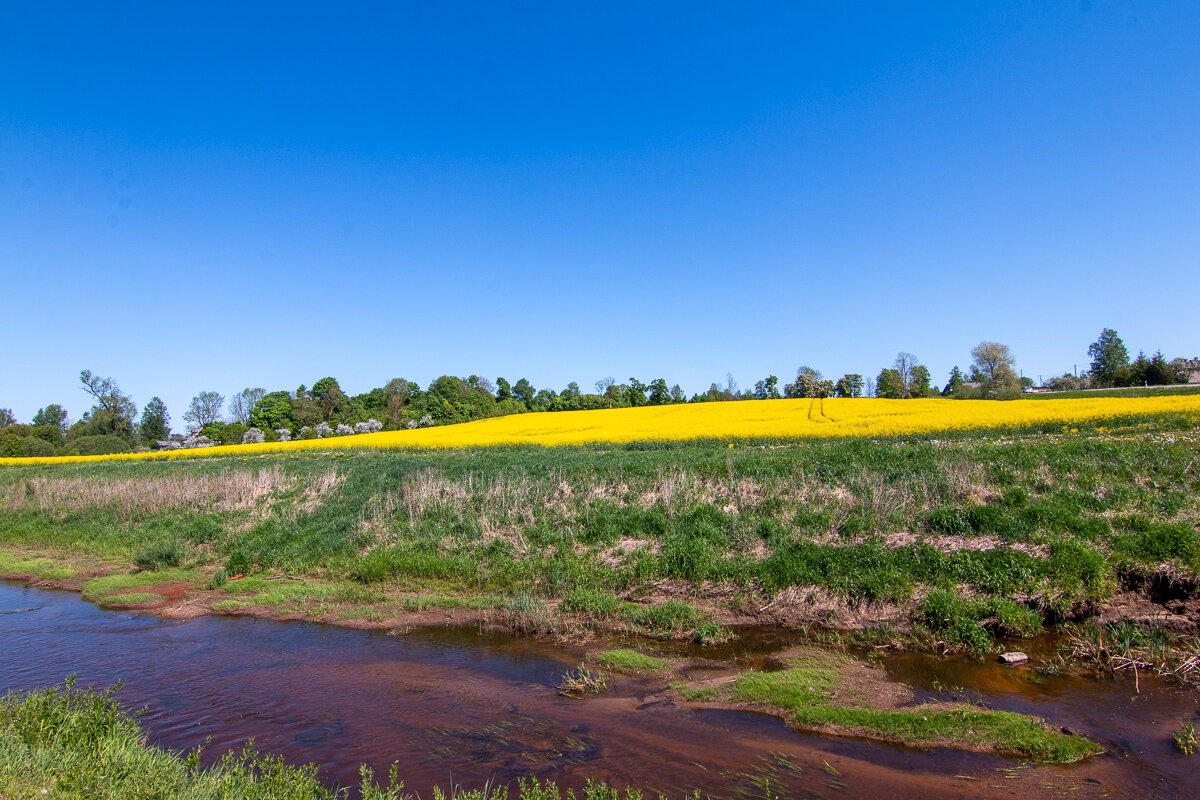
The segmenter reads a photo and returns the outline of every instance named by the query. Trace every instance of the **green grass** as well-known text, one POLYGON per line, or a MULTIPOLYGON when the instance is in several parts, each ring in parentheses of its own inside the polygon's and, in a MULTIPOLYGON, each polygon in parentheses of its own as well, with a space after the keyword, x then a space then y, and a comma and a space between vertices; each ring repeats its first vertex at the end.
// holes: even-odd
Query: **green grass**
POLYGON ((0 550, 0 574, 9 575, 22 575, 27 574, 35 576, 38 580, 61 580, 72 576, 77 573, 70 564, 60 563, 48 558, 23 558, 0 550))
POLYGON ((665 660, 644 654, 631 649, 619 648, 598 653, 595 657, 598 663, 603 667, 614 671, 635 674, 660 671, 669 668, 670 664, 665 660))
POLYGON ((97 604, 103 606, 117 607, 130 606, 130 607, 163 600, 163 596, 153 593, 124 593, 104 596, 97 599, 97 604))
POLYGON ((606 619, 612 617, 616 612, 619 606, 619 600, 615 594, 593 589, 574 589, 565 593, 560 603, 559 609, 564 612, 577 614, 596 619, 606 619))
MULTIPOLYGON (((63 686, 0 697, 0 796, 8 800, 127 800, 131 798, 154 798, 161 800, 334 800, 348 796, 347 788, 322 783, 315 765, 290 766, 279 756, 261 755, 249 747, 227 753, 210 766, 201 766, 200 750, 185 753, 149 746, 137 720, 112 699, 115 689, 101 692, 76 687, 73 677, 63 686)), ((451 800, 576 800, 575 791, 561 792, 555 784, 522 777, 515 792, 490 785, 476 791, 453 787, 448 791, 435 790, 433 797, 451 800)), ((394 768, 384 785, 376 782, 370 770, 363 766, 357 793, 363 800, 399 800, 410 797, 394 768)), ((621 791, 602 783, 588 783, 578 800, 641 800, 642 794, 630 789, 621 791)))
POLYGON ((214 602, 210 604, 209 609, 218 613, 229 613, 241 610, 248 607, 247 603, 239 600, 231 599, 227 599, 214 602))
POLYGON ((633 626, 651 635, 671 637, 690 633, 708 621, 705 614, 688 603, 672 599, 660 604, 643 605, 627 604, 622 608, 622 616, 633 626))
POLYGON ((127 590, 162 583, 186 583, 193 584, 199 582, 203 577, 198 571, 177 569, 157 572, 147 572, 110 575, 91 579, 85 582, 82 589, 82 595, 84 599, 98 602, 105 598, 127 590))
POLYGON ((883 710, 835 704, 832 700, 839 685, 839 675, 833 654, 821 654, 800 659, 786 669, 776 672, 746 672, 736 678, 729 695, 733 700, 768 706, 784 711, 792 723, 800 727, 861 735, 910 746, 950 745, 1015 754, 1042 761, 1068 763, 1102 751, 1098 746, 1083 738, 1064 734, 1029 716, 962 706, 948 711, 919 707, 901 710, 883 710))
MULTIPOLYGON (((338 603, 355 604, 369 604, 382 602, 386 596, 378 590, 350 582, 336 582, 330 583, 310 581, 300 582, 281 580, 272 582, 263 581, 266 585, 265 590, 254 594, 244 601, 249 605, 266 607, 297 606, 315 603, 320 604, 338 603)), ((230 582, 231 585, 242 582, 230 582)))
POLYGON ((413 597, 404 598, 400 605, 407 611, 420 612, 430 608, 463 609, 479 610, 504 607, 506 599, 497 595, 490 595, 469 597, 435 594, 437 595, 421 595, 413 597))
POLYGON ((505 447, 456 450, 282 454, 245 461, 234 457, 0 468, 0 550, 36 552, 60 563, 100 559, 120 567, 181 565, 246 578, 212 586, 231 595, 258 594, 271 609, 331 603, 370 604, 380 593, 417 595, 407 608, 456 607, 451 599, 497 598, 487 606, 505 608, 523 597, 545 602, 577 624, 611 627, 624 623, 654 635, 684 636, 709 621, 679 609, 631 608, 620 599, 652 597, 663 583, 688 607, 720 602, 754 610, 768 606, 781 590, 816 588, 849 601, 882 601, 907 607, 915 624, 929 625, 971 650, 987 644, 967 627, 985 621, 984 634, 1026 634, 1039 623, 1100 609, 1119 589, 1150 585, 1160 569, 1185 580, 1200 578, 1200 435, 1183 418, 1118 430, 993 436, 976 434, 939 440, 794 442, 770 448, 704 443, 549 448, 505 447), (935 589, 975 601, 944 626, 919 605, 935 589), (336 590, 280 590, 263 579, 284 576, 343 587, 336 590))

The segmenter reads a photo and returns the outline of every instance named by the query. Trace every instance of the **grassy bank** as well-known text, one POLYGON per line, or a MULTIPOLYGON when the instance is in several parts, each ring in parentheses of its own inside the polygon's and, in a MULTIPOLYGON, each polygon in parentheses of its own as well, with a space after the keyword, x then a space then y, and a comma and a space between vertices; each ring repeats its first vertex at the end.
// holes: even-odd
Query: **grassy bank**
MULTIPOLYGON (((66 686, 21 694, 11 694, 0 699, 0 796, 8 800, 134 800, 145 797, 160 800, 222 800, 229 798, 273 800, 330 800, 347 796, 347 792, 321 784, 315 765, 291 766, 278 757, 261 755, 248 748, 226 754, 212 766, 201 766, 199 751, 181 753, 148 746, 139 723, 112 699, 112 693, 76 688, 70 680, 66 686)), ((383 786, 366 770, 359 789, 362 800, 398 800, 412 797, 393 774, 383 786)), ((574 791, 560 792, 556 785, 531 779, 521 783, 512 800, 575 800, 574 791)), ((469 791, 458 788, 433 794, 440 800, 507 800, 509 793, 502 787, 469 791)), ((587 785, 579 800, 635 800, 641 793, 618 790, 600 783, 587 785)))
POLYGON ((748 707, 779 714, 799 729, 854 735, 897 744, 922 747, 944 746, 1017 755, 1045 762, 1068 763, 1102 752, 1099 746, 1085 738, 1069 735, 1029 715, 996 711, 961 703, 915 703, 911 689, 888 681, 881 670, 842 654, 822 650, 802 649, 783 655, 784 668, 773 672, 745 671, 729 679, 724 676, 700 682, 678 682, 673 685, 680 698, 691 702, 739 708, 748 707))
POLYGON ((229 612, 249 611, 369 624, 401 623, 424 614, 485 615, 531 633, 552 632, 561 624, 632 628, 661 635, 713 633, 712 623, 818 623, 847 628, 879 623, 926 630, 943 641, 984 650, 992 633, 1023 634, 1061 618, 1165 616, 1179 627, 1197 626, 1196 586, 1200 563, 1200 433, 1142 426, 1116 431, 1103 428, 1024 436, 898 441, 847 440, 772 446, 704 445, 416 450, 5 467, 0 475, 0 573, 81 586, 87 596, 114 606, 179 605, 229 612), (111 571, 137 574, 85 584, 86 577, 111 571))

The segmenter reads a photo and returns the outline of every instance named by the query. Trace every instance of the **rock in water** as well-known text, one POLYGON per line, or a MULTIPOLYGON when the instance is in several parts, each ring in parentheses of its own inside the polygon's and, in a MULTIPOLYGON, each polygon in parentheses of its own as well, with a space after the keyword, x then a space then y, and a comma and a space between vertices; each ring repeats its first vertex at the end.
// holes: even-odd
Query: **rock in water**
POLYGON ((1025 653, 1017 651, 1002 653, 999 658, 1000 662, 1007 664, 1015 664, 1029 660, 1029 657, 1025 653))

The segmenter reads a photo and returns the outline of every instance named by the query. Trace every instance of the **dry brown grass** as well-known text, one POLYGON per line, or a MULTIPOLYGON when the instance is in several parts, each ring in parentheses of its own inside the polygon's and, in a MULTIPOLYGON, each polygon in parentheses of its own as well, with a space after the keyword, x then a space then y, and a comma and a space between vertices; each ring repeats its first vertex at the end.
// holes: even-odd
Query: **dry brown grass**
MULTIPOLYGON (((279 464, 255 470, 226 469, 214 474, 191 474, 176 472, 114 479, 97 476, 84 476, 55 478, 38 476, 0 486, 0 502, 7 511, 36 511, 46 513, 71 513, 103 509, 114 512, 123 520, 132 520, 167 511, 189 509, 225 512, 263 508, 268 500, 301 486, 301 476, 287 474, 279 464)), ((343 481, 334 468, 310 477, 304 489, 304 504, 314 507, 321 502, 343 481)))

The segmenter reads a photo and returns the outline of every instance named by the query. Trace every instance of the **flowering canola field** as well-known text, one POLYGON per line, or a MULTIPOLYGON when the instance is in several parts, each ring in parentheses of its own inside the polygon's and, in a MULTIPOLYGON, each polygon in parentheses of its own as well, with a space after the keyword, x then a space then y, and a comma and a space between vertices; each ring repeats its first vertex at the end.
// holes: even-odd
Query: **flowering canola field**
POLYGON ((906 436, 947 432, 994 431, 1055 424, 1101 423, 1109 420, 1182 414, 1200 422, 1200 395, 1182 395, 1150 398, 1043 399, 1004 401, 929 399, 900 400, 849 398, 761 400, 512 415, 455 425, 308 440, 225 446, 151 453, 41 458, 0 458, 0 464, 54 463, 98 460, 234 455, 319 449, 423 447, 447 448, 498 445, 560 445, 697 440, 731 440, 906 436))
POLYGON ((1200 395, 1167 397, 1052 399, 1029 399, 1025 401, 955 401, 939 398, 899 400, 858 398, 793 399, 694 404, 514 415, 448 426, 337 437, 147 453, 120 453, 110 456, 66 456, 50 458, 0 458, 0 464, 58 463, 137 458, 178 458, 308 450, 333 450, 354 447, 468 447, 492 445, 569 445, 655 441, 880 437, 976 431, 990 432, 1034 426, 1061 425, 1182 414, 1200 422, 1200 395))

